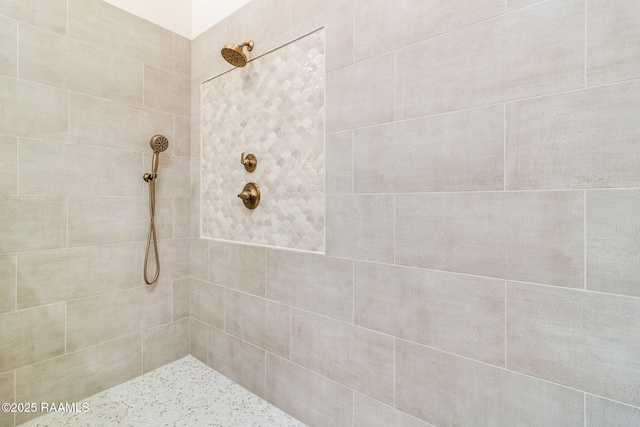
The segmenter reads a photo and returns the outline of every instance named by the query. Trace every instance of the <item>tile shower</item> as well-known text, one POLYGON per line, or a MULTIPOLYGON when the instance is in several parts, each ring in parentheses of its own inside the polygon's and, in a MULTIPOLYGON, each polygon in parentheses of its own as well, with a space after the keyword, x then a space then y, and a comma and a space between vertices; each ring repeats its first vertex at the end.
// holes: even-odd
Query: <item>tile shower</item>
MULTIPOLYGON (((0 401, 77 401, 189 354, 311 426, 635 426, 640 424, 640 244, 640 143, 640 5, 631 0, 401 0, 254 0, 192 42, 97 0, 0 0, 0 401), (201 82, 230 69, 219 53, 222 46, 251 38, 257 43, 249 57, 256 57, 320 28, 325 30, 325 255, 200 238, 200 143, 205 119, 200 97, 201 82), (158 286, 142 286, 143 247, 148 219, 146 185, 141 178, 151 160, 148 139, 160 132, 172 141, 161 161, 156 218, 163 269, 158 286)), ((0 413, 0 425, 14 426, 30 416, 0 413)))

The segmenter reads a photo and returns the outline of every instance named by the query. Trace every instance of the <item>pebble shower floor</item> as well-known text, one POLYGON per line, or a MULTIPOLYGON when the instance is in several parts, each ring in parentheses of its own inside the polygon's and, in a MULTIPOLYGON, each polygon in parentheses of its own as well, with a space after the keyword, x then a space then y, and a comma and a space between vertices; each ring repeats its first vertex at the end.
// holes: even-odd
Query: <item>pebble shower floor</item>
POLYGON ((99 427, 122 426, 130 427, 163 426, 198 427, 210 426, 303 427, 306 426, 259 397, 253 394, 191 356, 179 360, 83 400, 89 405, 89 411, 85 413, 50 413, 22 424, 19 427, 99 427))

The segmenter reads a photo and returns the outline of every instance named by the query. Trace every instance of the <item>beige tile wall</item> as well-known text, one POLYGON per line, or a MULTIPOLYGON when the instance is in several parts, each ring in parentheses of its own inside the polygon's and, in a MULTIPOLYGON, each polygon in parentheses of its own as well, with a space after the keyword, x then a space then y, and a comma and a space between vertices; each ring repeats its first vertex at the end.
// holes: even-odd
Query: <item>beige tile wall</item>
POLYGON ((640 425, 638 346, 640 246, 638 242, 640 114, 639 7, 635 0, 484 0, 478 1, 256 0, 193 40, 191 79, 192 125, 191 240, 190 253, 192 284, 191 353, 228 374, 311 426, 623 426, 640 425), (198 239, 200 82, 230 68, 217 53, 223 44, 254 38, 256 56, 324 24, 327 34, 325 201, 327 256, 198 239), (288 337, 283 314, 289 308, 291 331, 288 337))
MULTIPOLYGON (((75 402, 189 353, 189 271, 191 126, 188 85, 192 42, 99 0, 0 0, 0 395, 2 401, 75 402), (169 150, 160 157, 156 230, 160 239, 161 283, 150 290, 142 284, 143 244, 149 227, 148 191, 141 175, 151 167, 149 139, 158 132, 170 138, 169 150), (155 69, 161 76, 145 87, 151 104, 144 104, 144 69, 155 69), (171 105, 175 82, 183 82, 174 110, 160 106, 171 105)), ((0 426, 10 426, 25 421, 29 416, 0 415, 0 426)))
MULTIPOLYGON (((0 103, 12 107, 0 109, 0 297, 0 393, 20 401, 74 401, 189 353, 310 425, 567 426, 640 425, 640 402, 637 397, 640 310, 637 271, 638 145, 638 7, 633 0, 404 1, 397 10, 384 1, 254 0, 191 42, 97 0, 0 0, 0 103), (327 256, 199 239, 198 160, 200 153, 200 82, 229 68, 218 54, 221 45, 253 38, 257 55, 325 24, 327 31, 326 168, 327 256), (149 293, 139 280, 147 221, 147 188, 140 178, 150 162, 148 140, 154 132, 168 135, 172 145, 161 157, 157 216, 163 282, 149 293)), ((0 419, 10 426, 26 417, 0 419)))

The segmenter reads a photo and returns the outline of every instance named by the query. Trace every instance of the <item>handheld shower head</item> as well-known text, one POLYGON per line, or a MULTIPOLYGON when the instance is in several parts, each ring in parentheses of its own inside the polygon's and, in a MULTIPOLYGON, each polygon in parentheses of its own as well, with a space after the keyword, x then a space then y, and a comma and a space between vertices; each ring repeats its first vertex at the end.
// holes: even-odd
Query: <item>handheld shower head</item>
POLYGON ((153 151, 152 168, 152 174, 156 174, 158 169, 159 157, 159 153, 164 151, 168 148, 168 144, 169 144, 168 140, 165 136, 161 135, 154 135, 150 141, 150 145, 153 151))
POLYGON ((249 41, 239 44, 228 45, 224 46, 221 52, 222 55, 225 60, 232 65, 238 67, 243 67, 247 64, 247 59, 246 55, 243 51, 243 47, 246 46, 248 51, 252 50, 254 46, 254 42, 250 39, 249 41))

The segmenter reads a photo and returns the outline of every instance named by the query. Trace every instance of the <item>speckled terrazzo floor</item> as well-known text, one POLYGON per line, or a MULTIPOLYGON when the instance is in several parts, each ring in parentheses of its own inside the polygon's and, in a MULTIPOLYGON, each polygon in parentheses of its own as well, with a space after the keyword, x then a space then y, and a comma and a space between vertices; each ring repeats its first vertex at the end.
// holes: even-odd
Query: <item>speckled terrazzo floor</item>
POLYGON ((86 413, 51 413, 20 425, 20 427, 74 427, 78 426, 97 427, 120 426, 140 427, 153 426, 182 426, 187 427, 210 426, 260 426, 305 427, 301 423, 262 399, 246 390, 191 356, 184 358, 83 400, 89 404, 90 410, 86 413))

